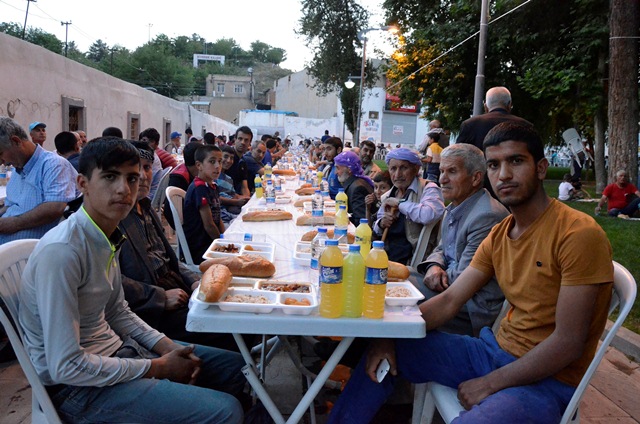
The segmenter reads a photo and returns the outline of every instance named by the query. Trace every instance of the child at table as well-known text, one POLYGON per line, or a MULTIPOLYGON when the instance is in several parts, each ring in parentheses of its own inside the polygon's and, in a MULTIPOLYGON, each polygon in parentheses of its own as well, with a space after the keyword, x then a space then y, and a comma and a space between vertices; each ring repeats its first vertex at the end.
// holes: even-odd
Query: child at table
POLYGON ((214 240, 220 237, 225 228, 221 218, 220 199, 216 181, 221 171, 222 153, 219 147, 212 145, 203 145, 198 147, 195 153, 195 159, 197 171, 197 175, 189 186, 185 198, 183 211, 184 219, 183 227, 193 261, 198 264, 203 261, 203 255, 214 240))
POLYGON ((392 188, 393 184, 392 184, 389 172, 386 170, 375 175, 373 179, 374 185, 374 192, 365 197, 366 209, 366 217, 369 221, 369 225, 373 227, 373 224, 377 215, 378 210, 381 204, 381 196, 392 188))

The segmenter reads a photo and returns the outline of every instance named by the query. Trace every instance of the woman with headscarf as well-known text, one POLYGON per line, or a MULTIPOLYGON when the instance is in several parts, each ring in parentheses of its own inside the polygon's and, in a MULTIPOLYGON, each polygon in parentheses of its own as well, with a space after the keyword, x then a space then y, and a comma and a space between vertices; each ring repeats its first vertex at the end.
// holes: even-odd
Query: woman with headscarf
POLYGON ((349 220, 356 226, 358 226, 361 218, 366 218, 366 212, 367 206, 365 200, 366 196, 372 193, 374 185, 372 180, 364 174, 359 156, 355 153, 351 151, 346 151, 337 155, 334 160, 338 180, 342 185, 348 197, 348 211, 351 215, 349 220))

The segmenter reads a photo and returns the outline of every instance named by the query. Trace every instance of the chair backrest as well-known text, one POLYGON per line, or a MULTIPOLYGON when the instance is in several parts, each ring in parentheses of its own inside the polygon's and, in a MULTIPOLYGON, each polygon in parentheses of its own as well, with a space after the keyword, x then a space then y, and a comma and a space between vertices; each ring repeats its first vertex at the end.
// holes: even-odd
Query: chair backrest
POLYGON ((432 248, 438 245, 439 231, 441 219, 424 226, 423 226, 418 240, 411 260, 410 265, 413 269, 416 269, 417 265, 421 263, 430 252, 428 251, 429 243, 430 242, 435 231, 437 235, 435 242, 432 248))
POLYGON ((174 222, 176 234, 178 238, 178 243, 179 249, 182 253, 185 259, 185 262, 189 265, 194 265, 194 263, 189 249, 184 231, 182 227, 183 221, 183 205, 186 192, 178 187, 171 186, 166 188, 166 197, 168 198, 174 222))
POLYGON ((602 341, 596 352, 594 357, 576 390, 561 419, 561 423, 571 423, 576 417, 576 412, 593 375, 605 354, 608 347, 625 320, 633 305, 637 294, 637 286, 634 278, 626 268, 614 261, 614 277, 613 294, 609 310, 609 316, 619 306, 618 316, 602 341))
POLYGON ((0 308, 0 322, 4 328, 18 360, 32 388, 32 422, 61 423, 56 410, 29 357, 23 343, 24 334, 18 320, 19 302, 19 294, 22 281, 21 277, 29 256, 39 240, 25 239, 10 242, 0 246, 0 297, 4 303, 9 314, 7 315, 4 309, 0 308))
POLYGON ((151 204, 152 208, 157 212, 160 213, 163 204, 166 196, 166 188, 168 187, 170 174, 173 168, 172 167, 168 167, 164 169, 163 168, 160 178, 157 189, 153 197, 151 204))

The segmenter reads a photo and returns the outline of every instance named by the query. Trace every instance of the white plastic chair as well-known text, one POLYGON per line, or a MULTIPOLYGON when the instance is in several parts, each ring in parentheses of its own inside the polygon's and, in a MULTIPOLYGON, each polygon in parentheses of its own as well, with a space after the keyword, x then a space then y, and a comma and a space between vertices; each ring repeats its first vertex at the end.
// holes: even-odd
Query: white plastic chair
POLYGON ((167 167, 161 171, 161 174, 157 189, 152 199, 151 204, 152 208, 158 213, 160 214, 164 201, 166 197, 166 188, 168 187, 170 174, 173 169, 172 167, 167 167))
MULTIPOLYGON (((423 226, 412 257, 410 264, 411 267, 415 270, 420 263, 423 262, 427 255, 432 252, 427 252, 428 247, 431 236, 434 231, 438 232, 438 238, 440 237, 439 232, 439 227, 441 219, 438 220, 427 225, 423 226)), ((439 242, 437 238, 433 248, 439 242)))
MULTIPOLYGON (((592 377, 605 354, 608 347, 630 311, 636 298, 637 289, 635 280, 626 268, 614 261, 614 277, 613 294, 609 310, 609 316, 619 305, 619 312, 618 316, 599 346, 592 361, 575 391, 562 417, 560 424, 579 423, 579 404, 592 377)), ((434 382, 429 382, 425 384, 417 385, 414 396, 414 409, 418 409, 413 415, 413 424, 424 423, 431 424, 436 407, 445 423, 449 423, 461 413, 464 409, 457 399, 457 390, 434 382), (418 414, 421 408, 422 413, 418 414)))
POLYGON ((564 141, 566 142, 571 152, 573 157, 578 163, 581 168, 583 165, 579 157, 579 153, 583 152, 585 156, 593 161, 593 157, 591 155, 588 150, 585 149, 582 139, 579 134, 575 128, 570 128, 563 132, 562 136, 564 141))
POLYGON ((19 294, 21 283, 21 275, 25 267, 28 258, 38 241, 33 239, 25 239, 10 242, 0 246, 0 296, 8 309, 10 317, 0 307, 0 322, 6 331, 12 347, 32 389, 32 412, 31 419, 33 423, 61 424, 62 423, 54 406, 31 361, 23 344, 24 333, 18 322, 19 294))
POLYGON ((198 265, 194 264, 182 225, 184 220, 183 213, 183 205, 186 192, 178 187, 171 186, 166 188, 166 197, 168 198, 174 222, 175 229, 178 240, 178 257, 182 251, 186 265, 191 269, 199 273, 199 269, 198 265))

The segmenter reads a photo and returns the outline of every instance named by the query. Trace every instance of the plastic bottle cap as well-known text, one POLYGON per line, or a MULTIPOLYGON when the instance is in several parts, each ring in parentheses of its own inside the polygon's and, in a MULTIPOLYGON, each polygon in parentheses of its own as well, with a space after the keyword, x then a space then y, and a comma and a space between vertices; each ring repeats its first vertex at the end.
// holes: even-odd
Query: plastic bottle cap
POLYGON ((360 220, 360 224, 366 224, 368 223, 368 219, 364 218, 361 218, 360 220))
POLYGON ((339 188, 338 191, 340 192, 344 192, 344 188, 339 188))
POLYGON ((344 205, 339 205, 339 209, 346 209, 346 206, 344 205))
POLYGON ((317 231, 320 233, 327 233, 327 228, 323 227, 319 227, 317 231))
POLYGON ((317 194, 321 194, 321 191, 319 190, 315 190, 316 195, 317 194))
POLYGON ((373 248, 379 248, 384 249, 384 241, 374 241, 373 244, 373 248))
POLYGON ((326 242, 327 247, 328 246, 338 246, 338 240, 332 239, 328 240, 326 242))
POLYGON ((349 245, 349 252, 360 252, 360 245, 356 244, 353 244, 349 245))

